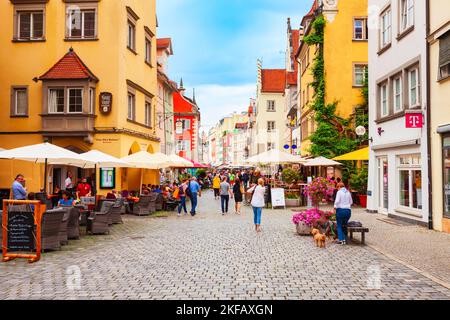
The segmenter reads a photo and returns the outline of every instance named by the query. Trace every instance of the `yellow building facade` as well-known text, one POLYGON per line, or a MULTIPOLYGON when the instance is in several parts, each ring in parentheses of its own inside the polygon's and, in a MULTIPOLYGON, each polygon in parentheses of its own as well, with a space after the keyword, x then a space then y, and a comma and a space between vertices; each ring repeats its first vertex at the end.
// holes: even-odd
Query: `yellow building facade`
MULTIPOLYGON (((0 91, 1 112, 0 147, 6 149, 39 143, 46 141, 79 153, 95 149, 120 158, 139 151, 158 152, 159 140, 155 132, 157 79, 156 50, 156 0, 93 1, 75 0, 56 1, 52 0, 9 0, 0 3, 0 91)), ((20 161, 0 160, 0 188, 9 188, 16 174, 21 173, 25 175, 28 191, 38 191, 43 187, 44 169, 38 165, 20 161)), ((52 166, 49 171, 47 191, 51 191, 58 184, 62 186, 69 170, 77 178, 94 175, 92 171, 62 166, 52 166)), ((139 169, 116 169, 115 174, 115 189, 139 190, 140 174, 139 169)), ((147 171, 143 183, 156 183, 159 179, 157 172, 147 171)), ((97 171, 97 189, 101 195, 109 190, 99 190, 99 179, 97 171)))
POLYGON ((450 12, 447 10, 443 10, 448 4, 446 0, 434 0, 429 2, 429 33, 428 37, 429 53, 429 76, 430 122, 431 130, 430 143, 431 147, 432 193, 432 211, 433 229, 450 233, 450 115, 449 108, 450 86, 450 12))
POLYGON ((313 114, 310 107, 314 97, 314 90, 310 85, 313 80, 312 69, 318 50, 317 46, 308 46, 302 39, 311 33, 311 24, 318 15, 323 15, 326 21, 324 32, 324 42, 323 46, 324 56, 325 84, 325 103, 338 102, 336 112, 339 117, 347 118, 354 113, 355 109, 361 105, 363 101, 361 90, 363 85, 364 71, 367 67, 368 55, 367 26, 367 0, 356 1, 348 0, 341 0, 333 2, 325 2, 320 7, 317 0, 313 4, 311 10, 302 20, 304 35, 300 37, 300 46, 296 56, 299 67, 298 103, 301 109, 300 119, 301 129, 301 155, 308 155, 311 143, 308 137, 315 132, 316 127, 313 114))

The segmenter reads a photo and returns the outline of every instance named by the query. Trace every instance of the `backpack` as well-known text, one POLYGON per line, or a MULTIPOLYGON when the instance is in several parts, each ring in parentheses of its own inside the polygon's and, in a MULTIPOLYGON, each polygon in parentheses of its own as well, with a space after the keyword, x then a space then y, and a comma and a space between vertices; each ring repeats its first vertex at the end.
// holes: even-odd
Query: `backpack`
POLYGON ((189 181, 186 191, 186 197, 187 195, 190 199, 192 197, 192 193, 190 189, 191 182, 189 181))

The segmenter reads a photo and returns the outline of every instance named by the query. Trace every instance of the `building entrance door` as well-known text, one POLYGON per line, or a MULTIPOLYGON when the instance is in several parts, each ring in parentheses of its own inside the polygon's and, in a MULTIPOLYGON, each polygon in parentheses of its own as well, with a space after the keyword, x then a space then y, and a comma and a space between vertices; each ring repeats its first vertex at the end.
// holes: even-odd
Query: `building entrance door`
POLYGON ((378 212, 380 213, 387 214, 389 206, 389 188, 388 165, 388 161, 386 157, 378 158, 378 212))

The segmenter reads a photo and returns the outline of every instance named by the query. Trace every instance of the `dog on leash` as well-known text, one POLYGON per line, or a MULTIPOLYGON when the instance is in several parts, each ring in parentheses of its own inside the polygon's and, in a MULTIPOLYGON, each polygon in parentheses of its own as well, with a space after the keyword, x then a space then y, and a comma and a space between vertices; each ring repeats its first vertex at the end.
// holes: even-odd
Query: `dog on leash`
POLYGON ((313 239, 317 247, 324 248, 325 248, 326 238, 325 234, 321 234, 319 229, 313 228, 311 232, 312 236, 313 234, 313 239))

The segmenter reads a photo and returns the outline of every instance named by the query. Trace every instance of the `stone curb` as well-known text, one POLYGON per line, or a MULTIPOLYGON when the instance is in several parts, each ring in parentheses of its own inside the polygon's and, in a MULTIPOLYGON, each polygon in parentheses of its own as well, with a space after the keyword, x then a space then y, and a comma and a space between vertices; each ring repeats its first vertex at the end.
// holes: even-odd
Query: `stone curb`
POLYGON ((366 244, 367 246, 392 260, 393 260, 399 263, 429 279, 438 284, 450 290, 450 284, 444 281, 439 279, 432 275, 413 266, 405 262, 390 254, 385 252, 377 247, 373 245, 366 244))

